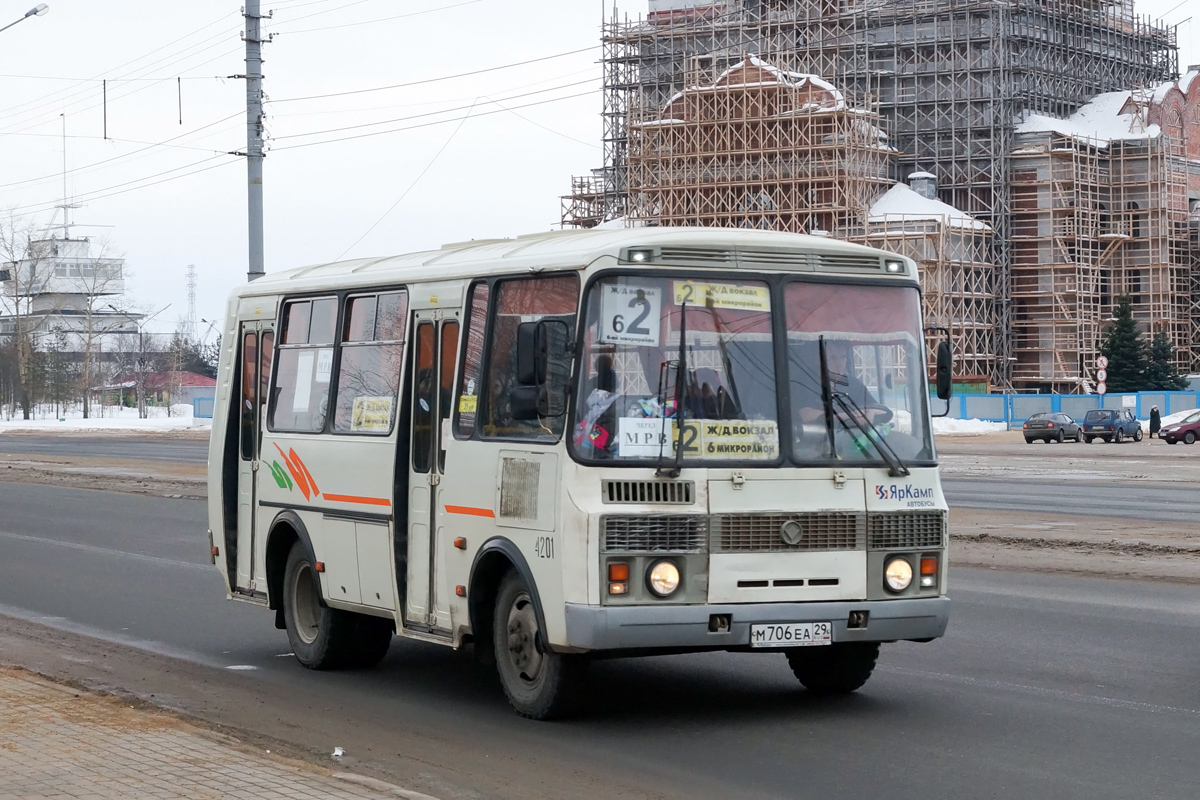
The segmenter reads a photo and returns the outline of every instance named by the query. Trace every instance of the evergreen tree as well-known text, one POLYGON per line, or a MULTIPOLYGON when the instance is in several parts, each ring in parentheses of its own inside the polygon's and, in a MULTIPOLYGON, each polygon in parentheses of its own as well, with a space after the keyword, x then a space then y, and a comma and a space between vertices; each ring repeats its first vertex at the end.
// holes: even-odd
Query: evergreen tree
POLYGON ((1166 333, 1159 330, 1152 338, 1146 368, 1144 385, 1146 389, 1153 390, 1180 391, 1188 387, 1187 379, 1179 373, 1174 363, 1174 350, 1173 345, 1166 333))
POLYGON ((1146 345, 1132 314, 1132 304, 1129 296, 1122 296, 1119 300, 1115 321, 1106 331, 1099 351, 1109 359, 1107 389, 1110 392, 1135 392, 1145 388, 1147 360, 1146 345))

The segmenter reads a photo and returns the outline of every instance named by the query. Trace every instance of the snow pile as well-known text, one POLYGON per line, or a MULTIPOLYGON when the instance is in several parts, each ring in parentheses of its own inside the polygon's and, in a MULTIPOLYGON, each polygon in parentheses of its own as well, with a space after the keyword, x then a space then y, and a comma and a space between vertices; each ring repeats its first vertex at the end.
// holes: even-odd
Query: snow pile
POLYGON ((941 201, 924 197, 904 184, 896 184, 877 200, 870 208, 868 223, 885 223, 891 221, 916 220, 930 220, 941 221, 949 227, 983 230, 990 230, 989 226, 954 207, 941 201))
POLYGON ((1077 138, 1103 140, 1157 138, 1161 132, 1158 125, 1145 125, 1131 113, 1122 114, 1121 110, 1131 98, 1131 91, 1104 93, 1096 96, 1066 120, 1037 114, 1029 114, 1015 126, 1015 133, 1055 132, 1077 138))
POLYGON ((19 411, 11 420, 0 417, 0 432, 20 432, 157 431, 166 431, 195 428, 211 428, 211 420, 193 418, 191 405, 173 405, 169 417, 165 408, 152 407, 147 409, 148 419, 140 419, 136 408, 126 408, 119 406, 108 406, 102 409, 93 407, 91 419, 84 419, 80 408, 71 409, 55 416, 52 408, 40 408, 35 411, 35 419, 23 420, 19 411))
POLYGON ((1008 423, 986 421, 975 419, 957 419, 946 417, 933 418, 933 432, 938 435, 980 435, 1008 431, 1008 423))

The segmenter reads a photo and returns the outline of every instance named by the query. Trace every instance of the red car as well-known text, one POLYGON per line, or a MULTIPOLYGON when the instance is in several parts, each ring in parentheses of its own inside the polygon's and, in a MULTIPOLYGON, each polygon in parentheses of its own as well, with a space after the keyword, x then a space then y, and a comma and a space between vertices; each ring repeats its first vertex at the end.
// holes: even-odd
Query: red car
POLYGON ((1159 430, 1159 436, 1169 444, 1175 444, 1181 441, 1189 445, 1195 443, 1200 436, 1200 411, 1195 411, 1180 421, 1165 425, 1159 430))

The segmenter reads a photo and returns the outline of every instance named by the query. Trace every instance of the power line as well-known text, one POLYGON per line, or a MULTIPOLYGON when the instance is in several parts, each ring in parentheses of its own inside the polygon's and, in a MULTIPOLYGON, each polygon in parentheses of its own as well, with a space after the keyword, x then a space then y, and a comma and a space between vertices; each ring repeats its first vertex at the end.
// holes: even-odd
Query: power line
MULTIPOLYGON (((303 133, 281 135, 272 137, 277 141, 355 130, 417 119, 464 110, 464 106, 453 108, 368 123, 346 126, 303 133)), ((598 78, 594 77, 585 80, 524 93, 503 99, 508 100, 537 95, 595 82, 598 78)), ((470 104, 471 109, 477 104, 478 98, 470 104)))
POLYGON ((434 165, 456 136, 471 115, 474 105, 462 119, 443 145, 426 166, 417 176, 408 187, 392 205, 377 221, 334 260, 339 261, 382 223, 411 191, 434 165))
POLYGON ((315 32, 324 32, 339 29, 373 24, 424 15, 475 4, 484 0, 465 0, 467 1, 445 6, 438 7, 410 13, 357 22, 306 29, 283 31, 286 35, 291 35, 315 32))
POLYGON ((269 100, 270 104, 278 104, 308 100, 322 99, 360 94, 414 86, 466 77, 523 66, 591 51, 598 50, 598 46, 588 47, 533 59, 461 73, 392 85, 340 92, 326 94, 269 100))
MULTIPOLYGON (((169 143, 181 138, 195 134, 240 116, 244 113, 239 111, 231 115, 203 126, 156 143, 140 143, 147 145, 138 150, 68 170, 68 174, 76 174, 91 170, 93 168, 136 156, 158 147, 172 147, 169 143)), ((61 177, 62 172, 60 171, 51 175, 4 184, 0 184, 0 189, 15 187, 50 180, 55 180, 61 177)), ((5 134, 8 135, 59 136, 55 134, 5 134)), ((76 137, 71 138, 99 138, 97 137, 76 137)), ((111 138, 110 141, 122 141, 111 138)), ((228 152, 227 148, 221 152, 228 152)))
MULTIPOLYGON (((378 136, 387 134, 412 130, 454 122, 462 118, 451 118, 416 125, 331 139, 322 141, 288 145, 282 147, 272 148, 273 152, 277 152, 378 136)), ((594 92, 582 92, 576 94, 515 106, 516 109, 523 109, 592 95, 594 92)), ((510 112, 514 109, 501 108, 494 111, 484 112, 472 115, 475 118, 510 112)))

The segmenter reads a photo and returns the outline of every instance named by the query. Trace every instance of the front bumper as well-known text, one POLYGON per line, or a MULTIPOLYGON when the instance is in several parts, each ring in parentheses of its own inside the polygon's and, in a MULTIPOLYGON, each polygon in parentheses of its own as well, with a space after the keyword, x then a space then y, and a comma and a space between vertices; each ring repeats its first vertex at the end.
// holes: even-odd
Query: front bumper
POLYGON ((568 645, 573 650, 672 649, 711 649, 749 647, 750 624, 832 621, 834 642, 916 640, 936 638, 944 635, 949 620, 950 598, 942 596, 929 598, 853 602, 747 604, 686 606, 593 606, 567 604, 565 608, 568 645), (729 632, 713 633, 709 631, 710 616, 724 614, 732 616, 729 632), (868 627, 849 629, 847 620, 851 611, 869 611, 868 627))

